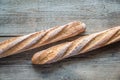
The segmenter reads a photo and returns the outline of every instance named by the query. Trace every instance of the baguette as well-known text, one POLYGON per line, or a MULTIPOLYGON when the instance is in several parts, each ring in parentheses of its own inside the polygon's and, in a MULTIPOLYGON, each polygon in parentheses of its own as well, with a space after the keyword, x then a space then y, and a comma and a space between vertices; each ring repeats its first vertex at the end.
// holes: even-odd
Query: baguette
POLYGON ((96 33, 91 34, 89 35, 83 36, 73 41, 60 44, 47 49, 36 53, 36 54, 33 55, 32 59, 32 63, 35 64, 49 64, 63 59, 66 58, 70 57, 75 55, 82 54, 89 51, 102 47, 115 42, 120 41, 120 26, 112 28, 111 28, 107 30, 96 33))
POLYGON ((39 31, 41 32, 36 32, 26 35, 18 37, 12 38, 8 40, 1 42, 0 43, 0 58, 8 56, 24 51, 35 48, 48 44, 54 42, 68 38, 79 34, 85 31, 85 24, 81 22, 77 21, 72 22, 65 25, 51 28, 47 30, 39 31))

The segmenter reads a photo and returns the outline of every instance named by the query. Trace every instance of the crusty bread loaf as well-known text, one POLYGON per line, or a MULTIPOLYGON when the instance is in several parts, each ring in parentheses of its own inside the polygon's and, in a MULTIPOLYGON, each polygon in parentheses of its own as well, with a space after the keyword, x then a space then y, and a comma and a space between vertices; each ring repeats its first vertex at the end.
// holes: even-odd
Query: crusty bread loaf
POLYGON ((65 25, 51 28, 51 29, 40 31, 41 32, 36 32, 26 35, 14 38, 12 38, 8 40, 1 42, 0 43, 0 58, 15 54, 19 52, 20 52, 31 49, 38 47, 54 42, 64 39, 77 35, 85 31, 85 24, 81 22, 77 21, 75 21, 70 23, 69 23, 65 25))
POLYGON ((47 64, 55 62, 63 59, 72 56, 85 53, 86 52, 99 48, 112 43, 115 42, 119 41, 120 39, 120 26, 116 27, 103 31, 96 33, 95 33, 81 37, 71 42, 68 42, 57 45, 42 51, 38 52, 33 56, 32 61, 33 64, 47 64))

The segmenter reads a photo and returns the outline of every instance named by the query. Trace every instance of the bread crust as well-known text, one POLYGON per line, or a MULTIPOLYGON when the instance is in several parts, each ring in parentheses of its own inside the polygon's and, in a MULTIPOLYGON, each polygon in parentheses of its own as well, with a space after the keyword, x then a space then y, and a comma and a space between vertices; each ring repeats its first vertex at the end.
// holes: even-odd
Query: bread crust
POLYGON ((35 48, 48 44, 54 42, 68 38, 79 34, 85 31, 85 24, 81 22, 77 21, 73 21, 75 22, 71 22, 65 25, 61 26, 54 27, 47 30, 43 30, 38 32, 36 32, 26 35, 14 38, 12 38, 8 40, 1 42, 0 43, 0 58, 8 56, 19 53, 23 51, 24 51, 35 48))
POLYGON ((114 27, 107 30, 102 31, 97 33, 94 33, 89 35, 83 36, 75 40, 70 42, 64 43, 54 46, 42 51, 38 52, 35 54, 34 55, 32 58, 32 63, 35 64, 49 64, 63 59, 66 58, 76 55, 85 53, 92 50, 102 47, 115 42, 120 41, 120 26, 116 27, 114 27))

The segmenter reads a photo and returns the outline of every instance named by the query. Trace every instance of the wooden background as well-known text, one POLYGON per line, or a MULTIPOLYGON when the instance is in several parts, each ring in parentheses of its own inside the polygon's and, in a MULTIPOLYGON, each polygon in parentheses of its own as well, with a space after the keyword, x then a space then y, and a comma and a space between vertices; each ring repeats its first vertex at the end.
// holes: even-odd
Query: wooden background
MULTIPOLYGON (((11 37, 13 37, 26 34, 44 29, 48 29, 49 28, 58 25, 62 25, 69 22, 76 20, 79 20, 87 24, 87 30, 85 34, 101 31, 108 28, 113 27, 120 25, 120 0, 0 0, 0 41, 2 41, 11 37)), ((32 65, 30 60, 32 56, 34 53, 43 49, 47 48, 47 46, 45 46, 40 48, 29 51, 24 52, 20 54, 11 56, 4 58, 0 59, 0 80, 53 80, 120 80, 120 42, 118 42, 111 45, 92 51, 84 55, 81 55, 66 59, 56 63, 48 65, 32 65)), ((54 45, 59 43, 49 44, 48 47, 54 45)))

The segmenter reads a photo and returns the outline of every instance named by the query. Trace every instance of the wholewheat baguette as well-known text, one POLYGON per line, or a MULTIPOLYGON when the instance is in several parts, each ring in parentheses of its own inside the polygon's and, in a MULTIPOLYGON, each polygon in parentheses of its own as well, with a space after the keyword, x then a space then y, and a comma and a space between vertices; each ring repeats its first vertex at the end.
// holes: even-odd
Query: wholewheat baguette
POLYGON ((119 41, 120 39, 120 26, 116 27, 103 31, 96 33, 95 33, 81 37, 71 42, 68 42, 57 45, 42 51, 38 52, 37 53, 33 55, 32 59, 32 63, 35 64, 47 64, 55 62, 63 59, 72 56, 85 53, 86 52, 99 48, 112 43, 115 42, 119 41))
POLYGON ((77 35, 85 31, 85 24, 81 22, 77 21, 73 21, 75 22, 71 22, 65 25, 51 28, 47 30, 39 31, 41 32, 36 32, 26 35, 18 37, 12 38, 8 40, 1 42, 0 43, 0 58, 15 54, 20 52, 35 48, 48 44, 54 42, 64 39, 77 35))

